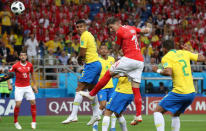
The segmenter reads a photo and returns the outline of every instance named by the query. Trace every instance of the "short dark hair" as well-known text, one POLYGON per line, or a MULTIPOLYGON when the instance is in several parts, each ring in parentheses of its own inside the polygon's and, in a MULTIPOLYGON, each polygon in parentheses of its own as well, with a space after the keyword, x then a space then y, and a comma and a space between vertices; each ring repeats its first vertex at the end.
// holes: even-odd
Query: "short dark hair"
POLYGON ((79 24, 86 24, 85 20, 81 19, 77 21, 76 24, 76 25, 79 24))
POLYGON ((174 49, 174 42, 171 40, 165 40, 163 43, 163 48, 167 49, 168 51, 172 49, 174 49))
POLYGON ((113 24, 121 20, 117 19, 119 18, 113 17, 109 17, 111 18, 108 18, 106 23, 107 25, 107 26, 111 24, 113 24))
POLYGON ((27 51, 23 50, 19 52, 21 53, 19 54, 23 53, 26 53, 27 55, 27 51))

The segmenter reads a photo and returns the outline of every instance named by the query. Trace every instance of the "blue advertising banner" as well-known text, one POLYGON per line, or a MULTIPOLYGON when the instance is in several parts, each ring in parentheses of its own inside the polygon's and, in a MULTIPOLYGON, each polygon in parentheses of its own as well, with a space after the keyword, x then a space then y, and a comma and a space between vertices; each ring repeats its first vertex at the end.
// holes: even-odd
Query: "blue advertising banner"
MULTIPOLYGON (((13 99, 0 99, 0 116, 9 116, 13 115, 14 111, 15 104, 15 100, 13 99)), ((44 98, 40 98, 42 99, 36 99, 37 111, 37 115, 46 115, 46 99, 44 98)), ((25 98, 22 102, 20 109, 20 111, 19 115, 24 116, 31 115, 30 110, 30 105, 29 101, 26 101, 25 98)))

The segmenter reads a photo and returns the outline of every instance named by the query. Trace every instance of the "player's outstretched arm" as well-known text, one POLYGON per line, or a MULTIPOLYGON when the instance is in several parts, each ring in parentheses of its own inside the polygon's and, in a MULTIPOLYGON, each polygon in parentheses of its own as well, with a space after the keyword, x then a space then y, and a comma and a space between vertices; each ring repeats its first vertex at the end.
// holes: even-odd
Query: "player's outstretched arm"
POLYGON ((0 82, 9 80, 9 79, 14 77, 14 72, 9 72, 2 77, 0 77, 0 82))
POLYGON ((155 65, 156 66, 152 66, 153 73, 154 72, 162 74, 160 75, 168 76, 172 76, 172 69, 168 67, 164 69, 157 69, 159 68, 155 65))
POLYGON ((206 62, 206 57, 204 55, 200 54, 198 54, 198 58, 197 61, 200 62, 206 62))

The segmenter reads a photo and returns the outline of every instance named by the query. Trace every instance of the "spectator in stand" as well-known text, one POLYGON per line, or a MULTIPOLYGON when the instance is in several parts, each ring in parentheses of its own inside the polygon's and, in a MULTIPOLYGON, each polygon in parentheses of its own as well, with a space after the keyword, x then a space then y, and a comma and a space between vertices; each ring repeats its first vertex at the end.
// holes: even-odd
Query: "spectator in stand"
POLYGON ((159 87, 156 93, 165 94, 169 93, 168 92, 168 88, 164 86, 164 84, 165 83, 161 82, 159 83, 159 87))
POLYGON ((143 51, 144 63, 145 66, 144 71, 147 72, 148 72, 148 68, 150 65, 150 57, 148 53, 148 48, 143 51))
POLYGON ((68 61, 69 57, 70 59, 70 54, 68 54, 64 51, 62 51, 60 56, 58 58, 60 64, 63 65, 67 65, 68 61))
POLYGON ((166 24, 168 24, 169 25, 171 30, 174 30, 176 25, 179 23, 177 19, 176 19, 174 14, 171 14, 171 18, 169 18, 166 20, 166 24))
POLYGON ((10 53, 10 49, 6 47, 5 43, 3 41, 2 42, 0 38, 0 58, 1 60, 6 59, 6 58, 10 53))
POLYGON ((6 58, 6 61, 8 65, 12 65, 16 63, 19 59, 18 52, 16 51, 15 50, 13 54, 10 53, 6 58))
POLYGON ((52 49, 52 50, 58 54, 62 49, 63 51, 63 46, 61 45, 59 36, 57 35, 56 34, 54 40, 47 41, 45 44, 45 46, 47 49, 48 50, 52 49))
MULTIPOLYGON (((57 57, 55 57, 53 49, 48 49, 48 55, 47 53, 44 57, 44 62, 46 63, 43 63, 47 66, 54 66, 58 65, 58 59, 55 58, 57 57)), ((56 69, 52 68, 46 68, 46 72, 49 73, 55 73, 56 71, 56 69)), ((46 78, 48 80, 54 80, 57 78, 55 76, 47 75, 46 78)))
POLYGON ((8 33, 6 34, 10 35, 11 29, 11 23, 12 25, 11 20, 11 16, 12 18, 10 11, 9 13, 9 8, 5 6, 3 11, 0 12, 1 25, 2 29, 1 34, 8 33))
POLYGON ((39 44, 34 34, 30 34, 30 38, 25 42, 25 49, 27 50, 28 60, 29 61, 33 63, 34 64, 36 64, 37 60, 37 53, 39 44))
POLYGON ((161 58, 160 54, 158 50, 155 50, 152 56, 155 60, 155 64, 156 64, 160 63, 161 59, 161 58))
POLYGON ((72 44, 72 46, 75 52, 79 52, 79 49, 80 45, 79 44, 79 40, 76 38, 74 38, 74 40, 72 44))
POLYGON ((73 54, 74 52, 74 48, 72 46, 72 42, 66 42, 66 44, 64 48, 64 51, 70 54, 73 54))

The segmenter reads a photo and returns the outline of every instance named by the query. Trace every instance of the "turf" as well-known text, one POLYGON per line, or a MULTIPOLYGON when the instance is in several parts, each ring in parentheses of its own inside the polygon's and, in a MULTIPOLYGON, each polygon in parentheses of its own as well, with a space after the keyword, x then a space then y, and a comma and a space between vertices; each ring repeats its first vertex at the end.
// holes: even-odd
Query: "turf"
MULTIPOLYGON (((92 127, 86 125, 90 118, 90 116, 79 116, 79 121, 75 123, 73 123, 66 125, 61 124, 60 122, 66 119, 67 116, 38 116, 37 119, 37 131, 64 131, 68 130, 73 131, 92 131, 92 127)), ((203 115, 182 115, 181 118, 181 131, 206 131, 206 114, 201 114, 203 115)), ((128 131, 155 131, 155 127, 153 121, 153 116, 151 115, 143 115, 143 122, 136 126, 130 126, 129 123, 132 120, 133 116, 129 115, 125 115, 128 125, 128 131)), ((15 129, 13 122, 13 117, 5 116, 6 117, 2 117, 2 119, 0 122, 0 131, 14 131, 15 129)), ((30 131, 32 130, 30 126, 31 118, 31 116, 20 116, 19 118, 19 122, 21 125, 23 129, 23 131, 30 131)), ((166 131, 170 131, 172 129, 170 128, 171 122, 171 118, 169 115, 165 115, 166 131)), ((119 127, 119 126, 118 122, 116 126, 116 131, 121 131, 119 127)), ((101 122, 99 125, 99 131, 101 131, 101 122)))

